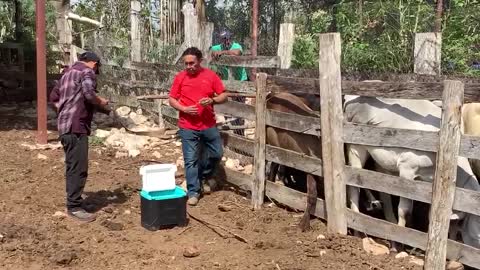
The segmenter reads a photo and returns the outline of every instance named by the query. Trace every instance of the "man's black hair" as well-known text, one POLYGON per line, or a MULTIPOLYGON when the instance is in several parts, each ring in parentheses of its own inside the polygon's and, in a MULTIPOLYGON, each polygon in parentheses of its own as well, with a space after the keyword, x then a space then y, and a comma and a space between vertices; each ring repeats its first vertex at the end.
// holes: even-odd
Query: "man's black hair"
POLYGON ((203 55, 201 51, 197 48, 195 47, 192 47, 188 48, 183 52, 182 57, 187 55, 191 55, 196 56, 198 60, 199 60, 203 59, 203 55))

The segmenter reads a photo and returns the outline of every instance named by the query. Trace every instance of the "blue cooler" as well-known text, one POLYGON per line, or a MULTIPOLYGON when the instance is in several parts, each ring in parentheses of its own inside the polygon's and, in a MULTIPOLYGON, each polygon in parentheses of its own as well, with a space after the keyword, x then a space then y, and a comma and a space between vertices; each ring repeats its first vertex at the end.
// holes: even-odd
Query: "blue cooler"
POLYGON ((148 192, 143 190, 140 192, 141 204, 141 225, 146 229, 151 231, 178 226, 187 226, 187 208, 186 210, 187 194, 181 187, 176 186, 174 190, 154 191, 148 192))

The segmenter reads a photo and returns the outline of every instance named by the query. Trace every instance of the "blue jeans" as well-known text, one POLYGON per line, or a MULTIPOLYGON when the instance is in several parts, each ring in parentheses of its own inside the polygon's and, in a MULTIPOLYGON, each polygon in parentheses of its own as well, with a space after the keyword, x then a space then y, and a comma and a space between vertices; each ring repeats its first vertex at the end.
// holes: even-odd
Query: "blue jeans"
POLYGON ((188 197, 198 197, 201 192, 201 181, 210 178, 215 172, 217 166, 223 155, 222 141, 218 129, 215 127, 199 131, 184 129, 180 129, 179 132, 182 142, 182 149, 184 158, 186 179, 187 183, 188 197))

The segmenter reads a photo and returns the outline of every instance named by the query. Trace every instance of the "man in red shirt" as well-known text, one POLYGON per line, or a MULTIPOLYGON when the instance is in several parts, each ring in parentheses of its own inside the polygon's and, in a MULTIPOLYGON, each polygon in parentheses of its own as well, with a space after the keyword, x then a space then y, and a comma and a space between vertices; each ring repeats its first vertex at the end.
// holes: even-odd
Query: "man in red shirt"
POLYGON ((177 74, 174 80, 170 93, 169 102, 171 106, 179 111, 179 119, 178 124, 180 129, 179 134, 182 141, 182 148, 185 166, 188 195, 188 204, 193 206, 197 204, 201 194, 201 184, 203 181, 203 189, 204 193, 209 193, 214 183, 212 177, 219 162, 223 154, 222 142, 219 131, 216 127, 216 122, 213 104, 217 104, 224 103, 227 99, 223 83, 217 74, 213 71, 201 66, 201 62, 203 58, 201 51, 194 46, 185 50, 182 56, 186 69, 177 74))

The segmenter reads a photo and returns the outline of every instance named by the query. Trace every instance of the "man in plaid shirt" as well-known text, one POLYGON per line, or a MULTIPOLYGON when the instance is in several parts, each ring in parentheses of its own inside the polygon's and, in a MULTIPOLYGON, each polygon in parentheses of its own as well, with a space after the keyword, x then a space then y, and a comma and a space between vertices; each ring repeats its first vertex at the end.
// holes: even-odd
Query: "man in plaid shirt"
POLYGON ((99 110, 109 115, 110 111, 106 106, 109 101, 96 95, 96 73, 98 74, 100 63, 100 59, 94 52, 85 52, 79 56, 79 60, 69 67, 65 69, 61 78, 57 83, 50 95, 50 101, 55 105, 58 115, 57 121, 59 136, 65 152, 66 177, 67 207, 67 213, 72 217, 84 222, 90 222, 96 219, 95 215, 86 211, 81 196, 83 192, 88 174, 88 137, 91 133, 91 123, 95 111, 99 110))

